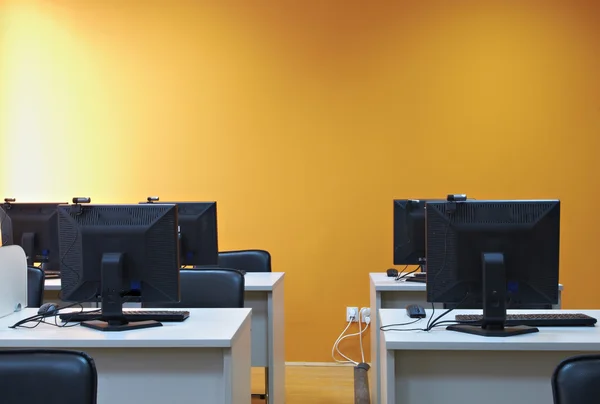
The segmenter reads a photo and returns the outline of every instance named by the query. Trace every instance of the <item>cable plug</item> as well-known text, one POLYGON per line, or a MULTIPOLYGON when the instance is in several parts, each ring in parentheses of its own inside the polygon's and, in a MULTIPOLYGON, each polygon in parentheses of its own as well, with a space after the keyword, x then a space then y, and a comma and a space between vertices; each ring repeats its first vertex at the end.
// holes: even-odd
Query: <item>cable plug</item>
POLYGON ((368 307, 364 307, 360 309, 360 316, 361 322, 365 322, 366 324, 367 320, 365 319, 369 318, 369 323, 370 321, 370 308, 368 307))
POLYGON ((350 322, 354 322, 358 321, 358 317, 357 308, 355 307, 347 307, 346 310, 346 321, 350 322))

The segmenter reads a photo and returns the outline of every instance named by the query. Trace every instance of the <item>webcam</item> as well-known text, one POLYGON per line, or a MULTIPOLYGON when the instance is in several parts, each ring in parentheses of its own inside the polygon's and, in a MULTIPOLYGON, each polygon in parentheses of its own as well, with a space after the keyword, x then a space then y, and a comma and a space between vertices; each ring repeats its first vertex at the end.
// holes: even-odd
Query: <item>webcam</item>
POLYGON ((465 194, 449 194, 447 197, 447 201, 450 202, 459 202, 466 201, 467 199, 467 195, 465 194))

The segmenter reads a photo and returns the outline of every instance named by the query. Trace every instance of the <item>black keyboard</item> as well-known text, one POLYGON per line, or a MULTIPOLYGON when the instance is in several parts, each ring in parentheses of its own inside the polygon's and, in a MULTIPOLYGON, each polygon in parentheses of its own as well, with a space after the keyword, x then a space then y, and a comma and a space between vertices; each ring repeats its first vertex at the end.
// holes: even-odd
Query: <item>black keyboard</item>
MULTIPOLYGON (((507 314, 505 325, 512 326, 521 325, 535 327, 561 327, 563 326, 574 327, 595 326, 597 319, 581 313, 539 313, 537 314, 507 314)), ((460 322, 477 323, 482 321, 483 315, 455 315, 455 321, 460 322)))
MULTIPOLYGON (((161 310, 144 311, 138 310, 124 310, 123 313, 127 321, 131 322, 144 321, 173 322, 181 322, 185 320, 189 317, 189 311, 161 310)), ((67 322, 82 322, 102 319, 101 318, 101 312, 84 312, 64 313, 59 315, 61 320, 67 322)))
POLYGON ((426 278, 418 277, 408 277, 404 279, 405 281, 410 282, 426 283, 426 278))

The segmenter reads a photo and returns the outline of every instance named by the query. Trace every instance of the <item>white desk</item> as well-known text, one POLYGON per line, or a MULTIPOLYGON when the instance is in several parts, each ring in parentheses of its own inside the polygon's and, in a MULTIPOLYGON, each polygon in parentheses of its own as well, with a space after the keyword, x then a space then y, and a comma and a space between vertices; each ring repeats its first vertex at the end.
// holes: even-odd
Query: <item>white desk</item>
MULTIPOLYGON (((487 404, 545 404, 552 403, 551 377, 554 369, 565 358, 580 354, 600 351, 600 327, 560 327, 554 328, 540 327, 538 333, 509 337, 483 337, 450 331, 441 326, 430 332, 416 331, 380 331, 382 340, 381 355, 381 378, 382 392, 381 401, 385 403, 412 404, 442 403, 447 404, 478 404, 483 402, 487 404)), ((378 314, 383 325, 409 322, 404 309, 381 309, 378 314)), ((591 311, 573 310, 572 312, 581 312, 600 319, 600 310, 591 311)), ((477 313, 477 310, 457 310, 448 316, 451 321, 455 314, 477 313)), ((397 328, 414 328, 418 323, 424 328, 432 310, 428 310, 428 317, 416 324, 397 328)), ((509 310, 510 314, 524 311, 509 310)), ((526 310, 531 313, 544 310, 526 310)))
POLYGON ((94 359, 98 373, 98 404, 109 404, 127 402, 133 404, 162 404, 166 402, 194 403, 198 402, 215 403, 251 403, 250 378, 251 310, 245 309, 190 309, 190 317, 182 323, 165 323, 160 327, 121 332, 102 332, 78 326, 63 328, 42 324, 33 329, 18 328, 12 329, 7 328, 19 320, 37 314, 37 309, 27 309, 0 319, 0 348, 68 349, 85 351, 94 359))
MULTIPOLYGON (((265 387, 269 404, 280 404, 285 403, 285 353, 284 330, 284 273, 245 273, 245 308, 252 308, 252 349, 251 353, 252 367, 265 367, 265 387)), ((60 279, 47 279, 45 285, 45 292, 44 301, 58 301, 58 294, 60 290, 60 279)))
MULTIPOLYGON (((380 343, 380 334, 379 330, 381 326, 379 318, 376 314, 379 309, 395 308, 404 309, 409 304, 418 304, 426 308, 431 308, 431 303, 427 303, 426 292, 426 284, 414 282, 397 281, 392 277, 387 277, 387 273, 370 273, 370 307, 375 319, 371 329, 371 378, 370 382, 371 390, 371 400, 373 404, 380 404, 385 403, 379 400, 381 389, 378 364, 381 350, 380 343)), ((561 293, 564 287, 559 283, 559 303, 553 308, 561 309, 561 293)), ((443 309, 443 304, 435 304, 436 309, 443 309)))

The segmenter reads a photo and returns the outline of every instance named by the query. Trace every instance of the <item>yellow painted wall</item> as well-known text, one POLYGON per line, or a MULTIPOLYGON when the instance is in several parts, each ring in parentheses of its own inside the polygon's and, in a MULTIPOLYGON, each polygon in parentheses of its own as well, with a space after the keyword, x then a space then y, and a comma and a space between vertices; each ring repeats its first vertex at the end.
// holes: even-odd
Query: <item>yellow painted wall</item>
MULTIPOLYGON (((593 254, 597 248, 600 219, 594 204, 599 198, 600 147, 600 47, 599 2, 553 1, 368 2, 334 1, 275 2, 263 1, 8 0, 1 2, 0 194, 24 200, 64 200, 76 195, 91 196, 94 202, 137 202, 152 194, 167 199, 218 200, 221 248, 265 248, 273 252, 275 271, 286 271, 286 359, 290 361, 329 361, 331 345, 344 325, 345 307, 368 305, 368 272, 388 269, 392 260, 391 200, 396 197, 436 197, 463 191, 476 198, 560 198, 563 202, 562 219, 561 280, 565 285, 564 304, 569 308, 600 307, 600 276, 593 254)), ((356 343, 347 351, 357 357, 356 343)))

